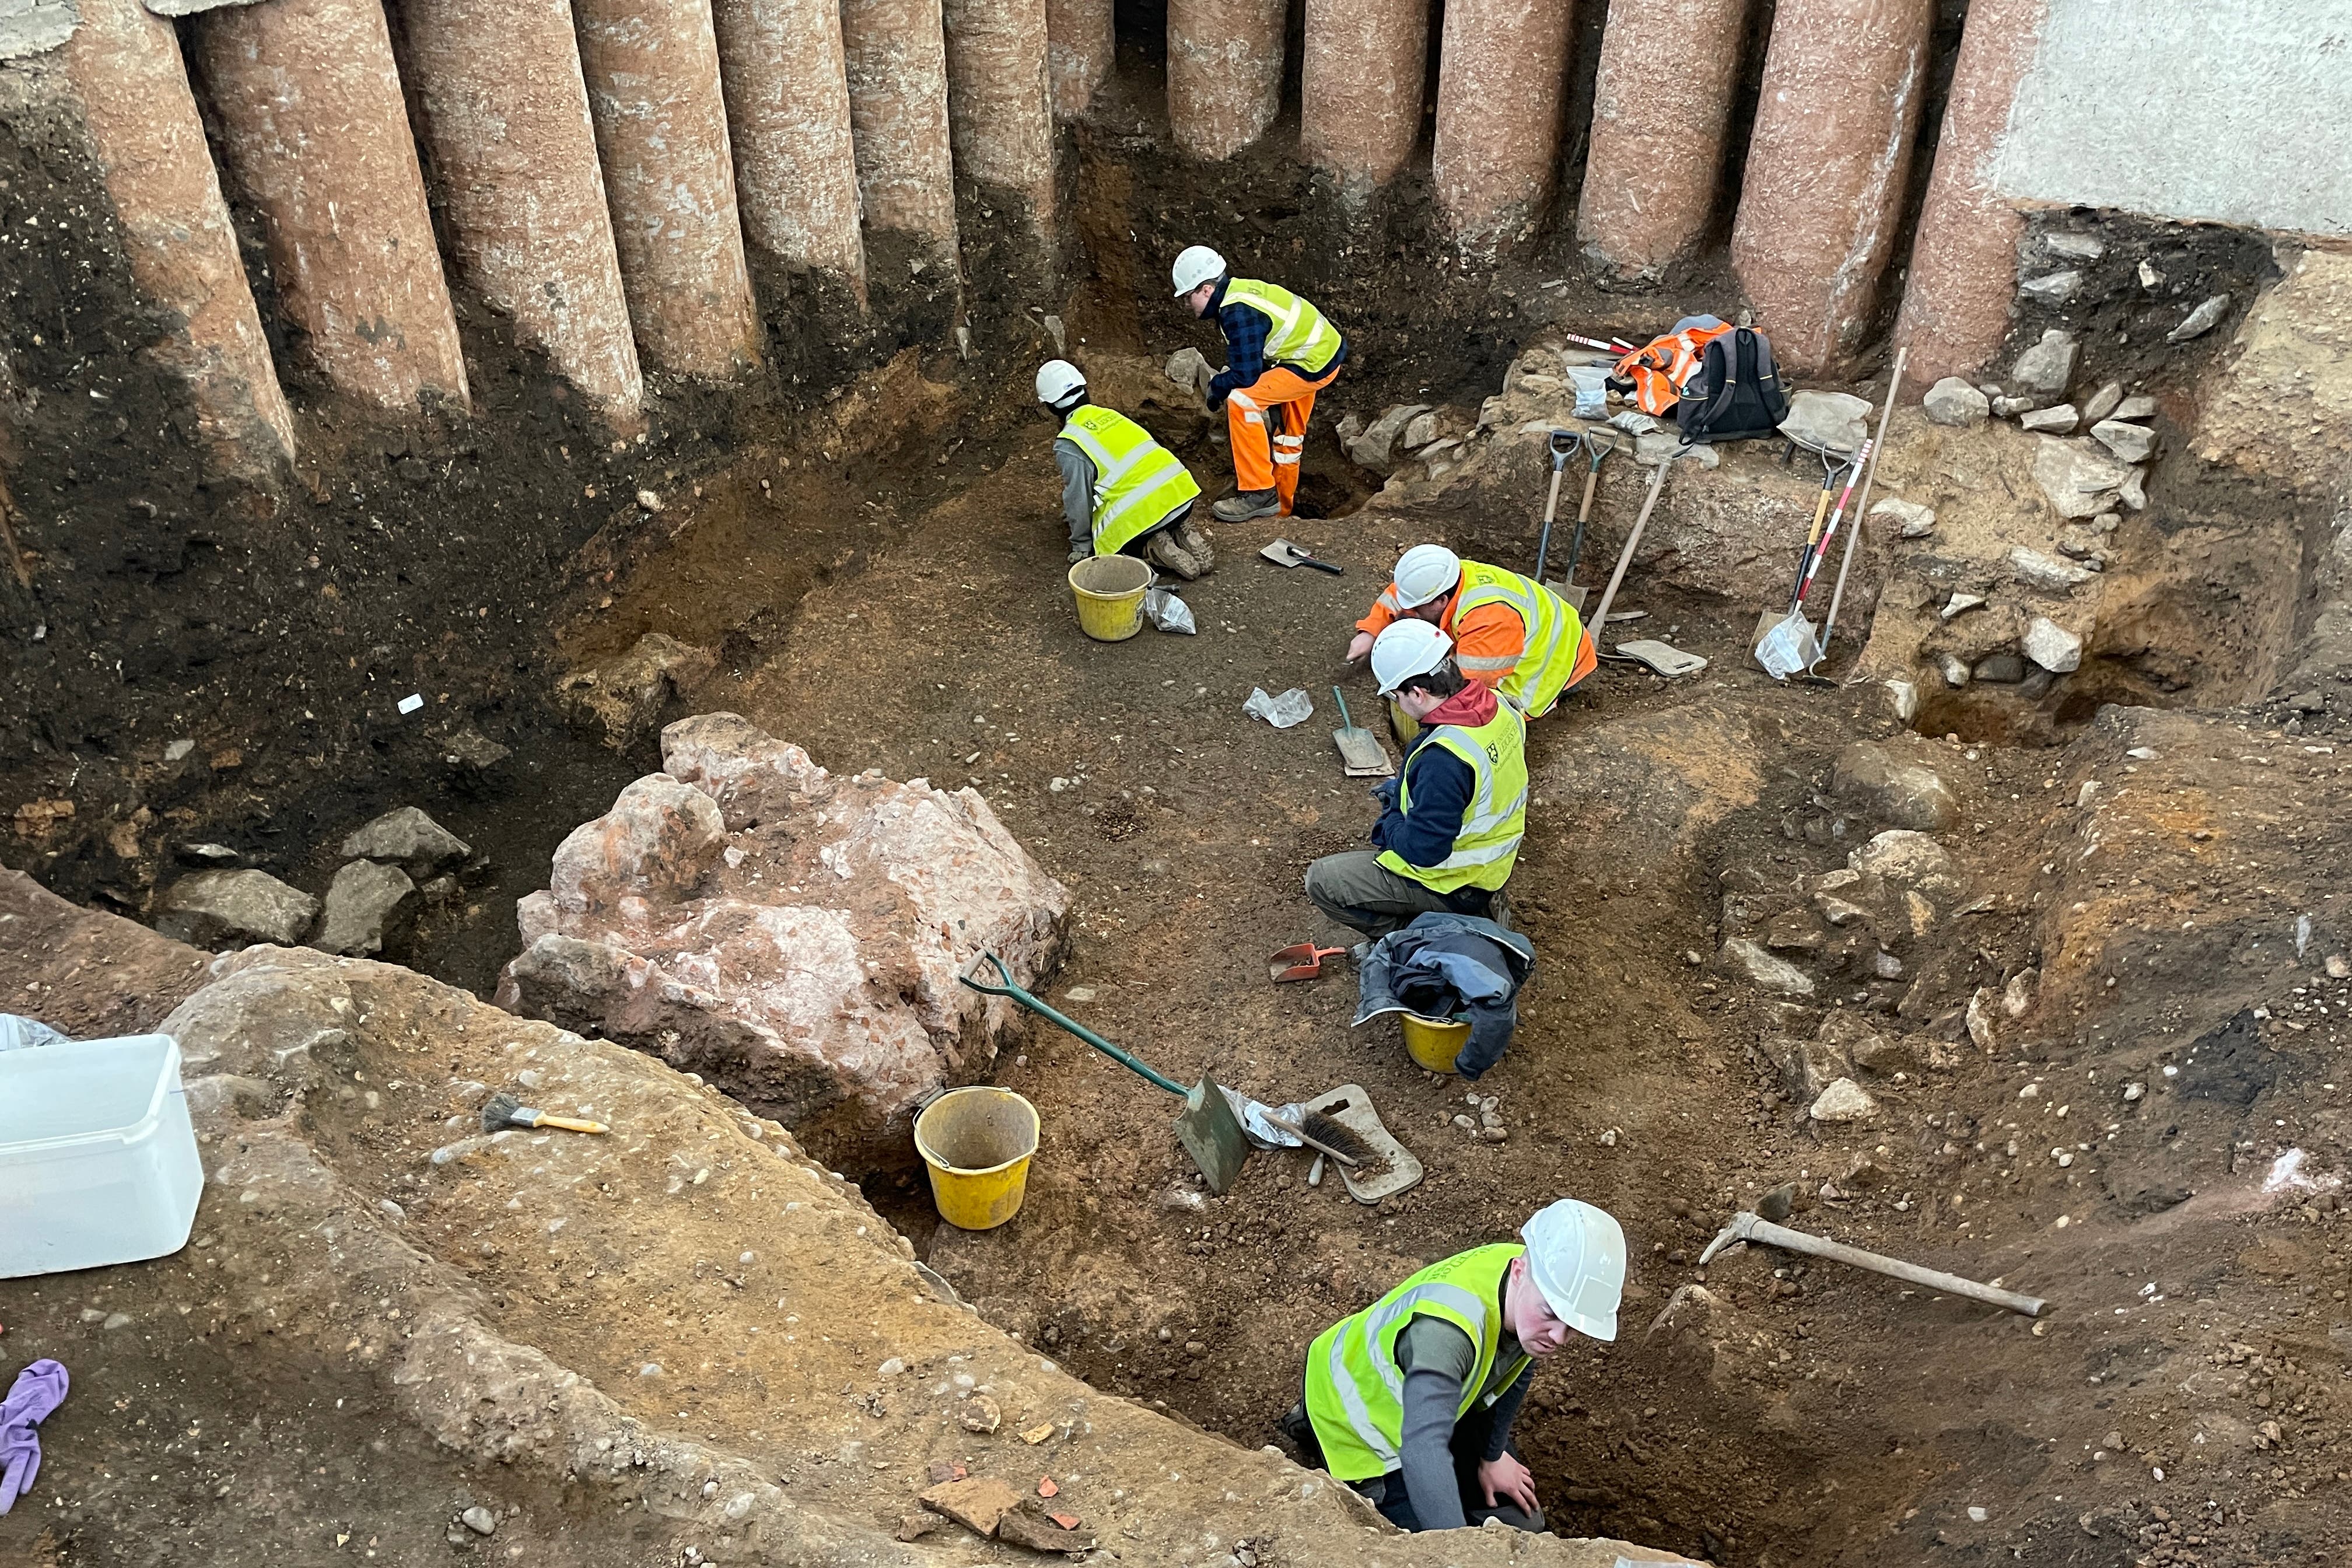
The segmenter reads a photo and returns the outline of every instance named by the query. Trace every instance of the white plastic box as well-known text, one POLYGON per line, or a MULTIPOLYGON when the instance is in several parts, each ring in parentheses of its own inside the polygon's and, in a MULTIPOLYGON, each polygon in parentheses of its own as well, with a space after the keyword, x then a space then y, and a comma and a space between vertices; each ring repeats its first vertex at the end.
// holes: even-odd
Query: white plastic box
POLYGON ((176 1252, 188 1241, 204 1176, 180 1076, 180 1051, 171 1037, 154 1034, 0 1052, 0 1279, 29 1276, 147 1259, 176 1252))

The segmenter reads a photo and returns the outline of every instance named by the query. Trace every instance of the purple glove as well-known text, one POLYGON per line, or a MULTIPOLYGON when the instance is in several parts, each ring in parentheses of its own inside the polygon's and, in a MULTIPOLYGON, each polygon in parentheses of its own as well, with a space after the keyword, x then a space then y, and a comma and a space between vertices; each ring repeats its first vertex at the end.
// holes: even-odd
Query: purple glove
POLYGON ((41 1463, 40 1446, 34 1428, 62 1403, 70 1385, 67 1368, 53 1359, 36 1361, 20 1373, 5 1402, 0 1402, 0 1514, 6 1514, 16 1500, 29 1490, 41 1463))

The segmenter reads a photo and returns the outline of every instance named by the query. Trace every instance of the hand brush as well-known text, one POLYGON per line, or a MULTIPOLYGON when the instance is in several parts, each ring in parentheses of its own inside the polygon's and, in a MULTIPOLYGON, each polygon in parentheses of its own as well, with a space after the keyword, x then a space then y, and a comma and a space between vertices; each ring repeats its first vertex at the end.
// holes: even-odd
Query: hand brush
POLYGON ((1279 1131, 1300 1139, 1304 1144, 1352 1168, 1372 1162, 1376 1152, 1352 1129, 1325 1113, 1311 1110, 1297 1124, 1268 1112, 1266 1120, 1279 1131))
POLYGON ((602 1134, 610 1131, 606 1125, 598 1121, 556 1116, 523 1105, 516 1096, 501 1092, 492 1096, 482 1107, 480 1121, 484 1131, 493 1131, 510 1126, 529 1128, 554 1128, 589 1133, 602 1134))

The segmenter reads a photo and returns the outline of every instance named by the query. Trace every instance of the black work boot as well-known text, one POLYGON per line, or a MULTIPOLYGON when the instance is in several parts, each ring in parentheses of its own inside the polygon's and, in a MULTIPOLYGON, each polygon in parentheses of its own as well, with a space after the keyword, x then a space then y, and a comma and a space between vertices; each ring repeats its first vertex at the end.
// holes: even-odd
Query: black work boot
POLYGON ((1240 491, 1216 501, 1212 508, 1213 515, 1219 521, 1236 522, 1279 515, 1281 509, 1278 492, 1271 488, 1260 490, 1240 491))

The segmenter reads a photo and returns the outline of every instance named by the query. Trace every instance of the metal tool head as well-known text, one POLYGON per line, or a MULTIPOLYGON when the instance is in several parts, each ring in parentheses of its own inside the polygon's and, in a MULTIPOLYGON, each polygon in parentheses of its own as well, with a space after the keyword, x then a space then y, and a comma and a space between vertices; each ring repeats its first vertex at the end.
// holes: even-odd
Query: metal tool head
POLYGON ((1318 977, 1324 959, 1339 955, 1348 951, 1343 947, 1320 948, 1310 942, 1285 946, 1268 956, 1269 977, 1276 983, 1297 983, 1318 977))
POLYGON ((1720 1252, 1731 1245, 1747 1240, 1751 1234, 1759 1216, 1750 1211, 1740 1211, 1734 1215, 1730 1223, 1704 1249, 1696 1262, 1703 1268, 1720 1252))
POLYGON ((1251 1146, 1223 1090, 1205 1074, 1186 1094, 1186 1105, 1174 1122, 1177 1138, 1206 1179, 1211 1190, 1221 1196, 1229 1189, 1246 1159, 1251 1146))
POLYGON ((1286 540, 1277 538, 1263 547, 1259 552, 1263 557, 1283 567, 1291 568, 1297 566, 1306 557, 1305 552, 1286 540))

